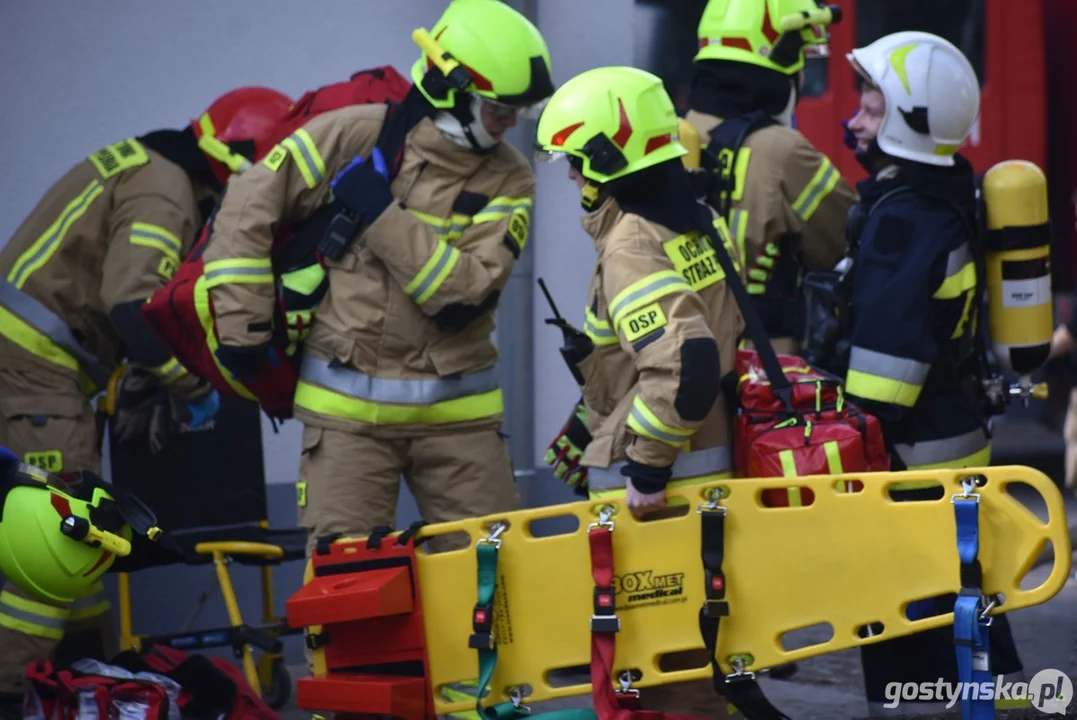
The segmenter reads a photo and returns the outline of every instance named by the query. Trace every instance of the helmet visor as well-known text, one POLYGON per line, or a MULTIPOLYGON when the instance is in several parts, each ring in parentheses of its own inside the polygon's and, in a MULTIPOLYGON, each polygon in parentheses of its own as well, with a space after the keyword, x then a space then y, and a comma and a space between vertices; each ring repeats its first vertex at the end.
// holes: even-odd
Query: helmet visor
POLYGON ((533 149, 533 158, 536 163, 554 163, 568 158, 568 152, 548 150, 536 144, 533 149))
POLYGON ((530 104, 522 105, 507 104, 483 95, 478 95, 481 104, 495 119, 504 120, 521 117, 531 120, 537 120, 548 102, 548 98, 530 104))
POLYGON ((61 478, 33 465, 23 462, 19 462, 17 468, 5 479, 12 485, 17 485, 33 487, 38 487, 42 489, 51 488, 72 497, 76 496, 76 491, 72 486, 61 478))

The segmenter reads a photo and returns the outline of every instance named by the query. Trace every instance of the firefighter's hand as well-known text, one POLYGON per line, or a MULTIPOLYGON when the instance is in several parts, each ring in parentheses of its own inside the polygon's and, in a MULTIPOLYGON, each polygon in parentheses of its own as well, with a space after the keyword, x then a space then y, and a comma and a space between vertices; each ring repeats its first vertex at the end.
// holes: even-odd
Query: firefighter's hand
POLYGON ((146 441, 151 432, 156 407, 160 405, 162 399, 163 387, 159 379, 148 371, 136 366, 132 366, 124 373, 117 386, 114 415, 111 419, 113 437, 122 445, 146 441))
POLYGON ((1056 329, 1052 338, 1049 359, 1054 359, 1059 357, 1063 357, 1073 352, 1077 347, 1077 339, 1070 332, 1066 324, 1061 324, 1056 329))
POLYGON ((357 156, 335 177, 331 184, 333 196, 359 217, 362 225, 371 225, 393 201, 385 160, 379 148, 375 148, 368 160, 357 156))
POLYGON ((631 479, 628 479, 626 487, 626 503, 631 513, 638 518, 648 513, 663 509, 666 505, 665 490, 654 493, 643 493, 636 489, 631 479))
POLYGON ((172 404, 172 419, 178 423, 185 424, 191 429, 200 428, 215 417, 220 408, 220 396, 216 389, 212 389, 206 394, 197 400, 187 401, 180 399, 172 404))
POLYGON ((587 467, 579 464, 585 450, 592 438, 586 424, 586 410, 581 400, 557 436, 549 446, 543 461, 553 468, 554 476, 575 490, 586 492, 587 486, 587 467))
POLYGON ((637 518, 650 512, 663 509, 666 505, 665 489, 672 475, 671 467, 661 468, 645 465, 629 458, 620 473, 627 477, 626 488, 626 503, 631 513, 637 518))

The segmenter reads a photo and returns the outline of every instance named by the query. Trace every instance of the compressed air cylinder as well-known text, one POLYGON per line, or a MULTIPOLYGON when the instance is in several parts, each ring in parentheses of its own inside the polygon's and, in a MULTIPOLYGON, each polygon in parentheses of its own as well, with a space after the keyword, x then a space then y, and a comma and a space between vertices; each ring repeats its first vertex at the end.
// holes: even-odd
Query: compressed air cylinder
POLYGON ((679 140, 689 154, 682 156, 682 162, 686 169, 695 169, 700 167, 701 153, 701 136, 697 129, 690 122, 683 118, 678 118, 678 128, 679 140))
POLYGON ((989 297, 989 328, 995 356, 1001 367, 1020 376, 1028 376, 1041 367, 1048 358, 1054 323, 1050 273, 1050 234, 1046 175, 1034 163, 1017 160, 999 162, 987 172, 983 180, 983 199, 986 216, 986 284, 989 297))

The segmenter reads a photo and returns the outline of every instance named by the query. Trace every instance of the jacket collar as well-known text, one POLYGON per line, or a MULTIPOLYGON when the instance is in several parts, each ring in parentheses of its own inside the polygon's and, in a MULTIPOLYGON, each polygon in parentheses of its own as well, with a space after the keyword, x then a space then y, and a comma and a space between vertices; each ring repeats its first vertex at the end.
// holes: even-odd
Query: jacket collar
POLYGON ((915 193, 924 197, 962 204, 975 202, 975 180, 973 168, 963 156, 957 154, 954 167, 935 166, 897 159, 893 159, 871 177, 857 183, 857 188, 863 202, 869 205, 888 191, 903 186, 911 188, 915 193))
POLYGON ((425 162, 450 170, 462 175, 471 175, 485 162, 498 153, 477 154, 459 145, 442 133, 436 126, 431 118, 425 117, 416 124, 409 134, 407 144, 408 148, 425 162))
POLYGON ((598 209, 586 214, 581 220, 582 227, 593 239, 597 250, 601 253, 604 241, 613 227, 624 214, 616 200, 609 196, 598 209))

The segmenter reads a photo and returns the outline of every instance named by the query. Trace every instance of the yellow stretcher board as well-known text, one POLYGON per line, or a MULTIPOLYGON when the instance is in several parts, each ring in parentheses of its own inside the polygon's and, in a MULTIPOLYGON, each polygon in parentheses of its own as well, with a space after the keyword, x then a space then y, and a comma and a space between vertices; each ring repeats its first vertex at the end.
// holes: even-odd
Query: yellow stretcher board
POLYGON ((732 673, 731 655, 748 656, 750 672, 952 623, 952 612, 913 622, 903 614, 909 602, 955 592, 960 586, 953 495, 962 492, 961 478, 980 474, 979 551, 985 594, 1003 596, 991 615, 1044 603, 1062 588, 1070 572, 1071 550, 1062 496, 1049 477, 1028 467, 995 467, 974 469, 800 477, 794 482, 812 489, 815 498, 809 506, 766 508, 759 498, 763 489, 787 487, 792 478, 724 480, 681 486, 666 492, 672 504, 687 505, 679 517, 640 522, 616 502, 585 501, 423 527, 422 536, 467 532, 472 539, 469 548, 431 554, 420 548, 418 564, 432 688, 438 714, 474 709, 474 700, 446 701, 441 688, 452 683, 473 682, 478 673, 477 652, 468 647, 476 589, 475 541, 487 536, 494 521, 509 522, 501 536, 494 624, 499 661, 484 705, 509 699, 508 691, 522 688, 528 702, 589 693, 590 683, 552 686, 550 672, 589 664, 593 587, 587 529, 603 506, 614 508, 613 547, 617 614, 622 626, 616 637, 615 675, 630 669, 642 672, 637 688, 711 676, 698 626, 698 612, 704 598, 699 507, 721 487, 726 515, 724 564, 730 615, 722 619, 717 654, 722 670, 732 673), (935 501, 894 502, 887 491, 891 484, 915 481, 937 481, 946 491, 935 501), (783 634, 827 622, 834 630, 828 642, 786 651, 782 646, 783 634), (1037 588, 1021 589, 1021 580, 1050 541, 1054 547, 1054 564, 1046 581, 1037 588), (1014 482, 1029 485, 1044 499, 1048 514, 1046 524, 1006 490, 1014 482), (576 518, 575 532, 536 538, 530 523, 560 516, 576 518), (666 659, 693 649, 704 656, 687 670, 663 669, 666 659), (858 629, 878 622, 884 626, 880 634, 860 638, 858 629), (856 478, 864 483, 863 491, 848 493, 837 490, 856 478))

